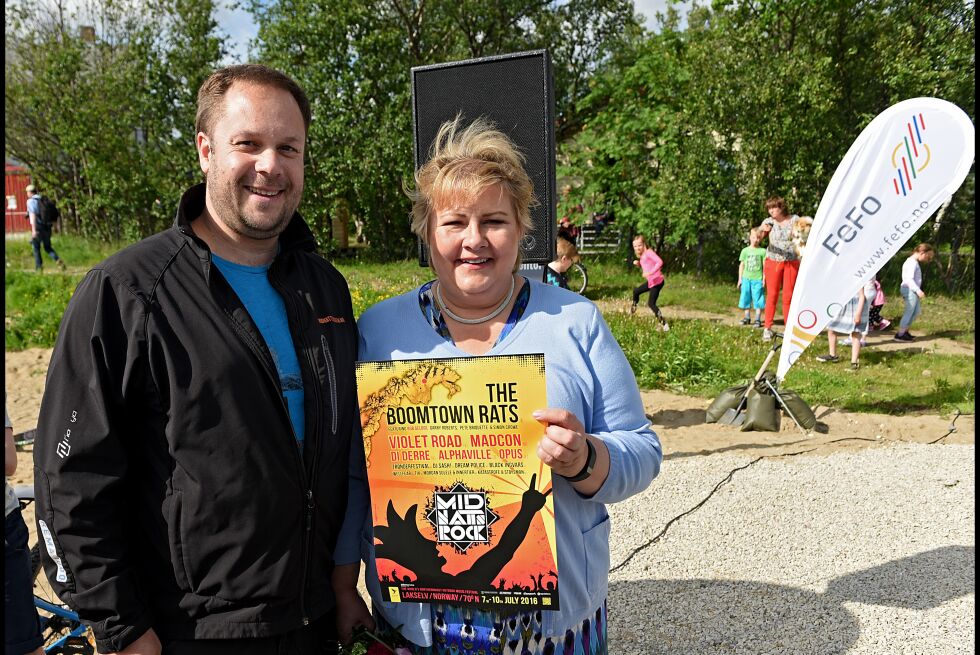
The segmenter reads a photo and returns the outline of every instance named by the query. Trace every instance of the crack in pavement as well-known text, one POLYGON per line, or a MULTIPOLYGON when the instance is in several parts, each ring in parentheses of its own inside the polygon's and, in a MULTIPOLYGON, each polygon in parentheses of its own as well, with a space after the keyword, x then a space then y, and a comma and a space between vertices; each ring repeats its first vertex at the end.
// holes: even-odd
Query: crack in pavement
MULTIPOLYGON (((846 441, 855 440, 876 442, 885 441, 908 443, 924 443, 906 440, 885 438, 875 439, 860 437, 848 437, 822 442, 816 447, 793 452, 759 456, 746 464, 733 469, 719 482, 712 489, 707 496, 694 506, 669 520, 660 532, 645 543, 637 547, 622 561, 609 569, 610 574, 626 566, 639 553, 661 540, 666 534, 673 524, 696 511, 706 504, 722 487, 733 479, 735 473, 752 467, 763 459, 791 457, 809 453, 819 449, 821 445, 846 441)), ((958 409, 946 434, 923 445, 929 445, 937 443, 956 431, 955 422, 961 413, 958 409)))
POLYGON ((671 526, 685 516, 692 513, 701 507, 723 486, 732 479, 735 473, 750 467, 765 458, 765 456, 761 456, 742 466, 731 470, 724 479, 717 483, 710 493, 695 506, 668 521, 660 533, 652 538, 648 542, 637 547, 620 563, 610 568, 610 574, 623 567, 631 561, 633 557, 658 541, 664 536, 671 526))

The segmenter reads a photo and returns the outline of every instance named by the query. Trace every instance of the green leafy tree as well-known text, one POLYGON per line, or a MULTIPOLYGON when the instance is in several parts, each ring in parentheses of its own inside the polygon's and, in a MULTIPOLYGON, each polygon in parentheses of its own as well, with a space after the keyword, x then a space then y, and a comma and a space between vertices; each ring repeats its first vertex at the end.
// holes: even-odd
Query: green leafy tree
MULTIPOLYGON (((763 201, 769 194, 785 196, 794 213, 813 215, 832 174, 851 143, 874 116, 901 99, 925 95, 946 98, 971 113, 974 104, 973 3, 949 0, 933 3, 877 1, 760 0, 736 3, 721 0, 689 12, 687 29, 679 31, 676 13, 663 17, 660 32, 653 35, 629 57, 615 56, 612 67, 594 78, 592 92, 582 104, 596 109, 596 114, 576 138, 562 145, 560 174, 577 183, 567 202, 574 203, 596 198, 610 204, 628 228, 651 236, 669 263, 731 273, 734 254, 744 241, 746 230, 764 218, 763 201)), ((967 214, 972 229, 973 194, 962 190, 950 206, 937 237, 951 234, 957 243, 972 242, 972 231, 958 216, 967 214)))
POLYGON ((629 2, 622 0, 573 0, 569 2, 506 0, 490 3, 479 0, 279 0, 252 4, 259 25, 258 46, 259 58, 292 74, 309 93, 315 111, 308 144, 309 155, 303 211, 325 247, 331 243, 330 217, 348 212, 363 223, 365 235, 380 254, 403 256, 413 253, 414 245, 408 226, 409 205, 401 187, 413 171, 411 92, 411 67, 546 47, 552 52, 557 90, 559 130, 573 130, 580 120, 577 106, 584 93, 587 80, 624 38, 639 31, 629 2))
POLYGON ((160 229, 169 222, 179 190, 193 180, 196 158, 193 148, 193 121, 196 87, 222 55, 211 14, 214 5, 209 1, 194 3, 183 0, 104 0, 70 8, 62 4, 50 5, 42 0, 23 0, 7 6, 5 84, 5 152, 28 166, 36 180, 68 210, 67 228, 108 241, 139 238, 160 229))

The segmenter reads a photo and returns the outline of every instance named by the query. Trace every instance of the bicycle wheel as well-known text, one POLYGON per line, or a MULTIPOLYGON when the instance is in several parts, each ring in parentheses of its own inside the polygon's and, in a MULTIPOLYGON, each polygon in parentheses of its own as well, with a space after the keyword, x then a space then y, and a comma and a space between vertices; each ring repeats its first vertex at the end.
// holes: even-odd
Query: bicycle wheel
POLYGON ((565 272, 568 279, 569 289, 583 295, 588 285, 587 268, 581 263, 575 263, 565 272))

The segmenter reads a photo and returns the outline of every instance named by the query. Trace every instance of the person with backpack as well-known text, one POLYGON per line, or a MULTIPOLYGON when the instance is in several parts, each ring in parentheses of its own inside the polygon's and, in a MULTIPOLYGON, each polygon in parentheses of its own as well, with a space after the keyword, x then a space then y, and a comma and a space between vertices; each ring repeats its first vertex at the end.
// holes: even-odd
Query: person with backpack
POLYGON ((28 197, 27 206, 32 236, 31 242, 35 264, 35 271, 41 272, 43 266, 41 251, 41 246, 63 271, 67 267, 51 245, 51 235, 53 227, 60 217, 60 213, 53 200, 38 193, 35 185, 31 184, 26 187, 28 197))

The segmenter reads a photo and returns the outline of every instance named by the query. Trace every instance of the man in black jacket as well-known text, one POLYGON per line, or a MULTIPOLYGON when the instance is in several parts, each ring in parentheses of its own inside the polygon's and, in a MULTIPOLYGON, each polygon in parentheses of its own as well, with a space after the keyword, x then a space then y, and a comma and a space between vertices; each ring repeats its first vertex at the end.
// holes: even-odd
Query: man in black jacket
POLYGON ((367 505, 355 386, 356 328, 345 278, 314 252, 315 239, 299 214, 310 109, 306 94, 287 76, 261 65, 242 65, 219 70, 205 81, 198 94, 196 151, 207 182, 189 189, 181 200, 173 228, 135 244, 99 264, 80 283, 65 314, 49 369, 35 446, 37 521, 45 553, 45 570, 57 594, 92 627, 100 653, 313 653, 335 634, 335 620, 345 638, 355 623, 370 625, 370 616, 355 587, 359 566, 359 526, 343 527, 348 503, 367 505))

